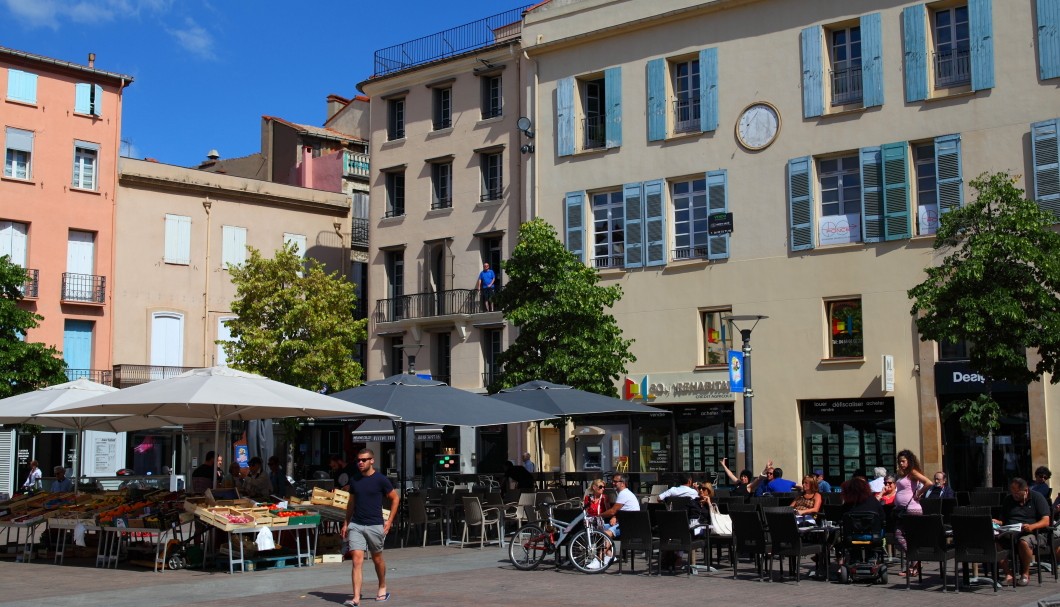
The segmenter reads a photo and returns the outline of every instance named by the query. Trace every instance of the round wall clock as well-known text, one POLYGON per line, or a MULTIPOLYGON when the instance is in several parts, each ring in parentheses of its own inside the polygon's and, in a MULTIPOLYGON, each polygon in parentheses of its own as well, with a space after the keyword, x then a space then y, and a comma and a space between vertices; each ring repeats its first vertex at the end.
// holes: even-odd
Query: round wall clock
POLYGON ((756 102, 749 105, 740 115, 735 128, 735 133, 740 145, 750 150, 760 150, 766 148, 774 142, 779 132, 781 125, 780 114, 776 107, 767 102, 756 102))

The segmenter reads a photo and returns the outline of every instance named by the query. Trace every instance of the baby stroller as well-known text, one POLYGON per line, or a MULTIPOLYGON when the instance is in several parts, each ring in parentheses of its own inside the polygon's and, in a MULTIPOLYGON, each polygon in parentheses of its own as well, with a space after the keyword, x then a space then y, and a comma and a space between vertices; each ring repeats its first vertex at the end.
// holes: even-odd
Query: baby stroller
POLYGON ((852 512, 844 515, 842 528, 843 536, 841 547, 845 554, 844 564, 839 566, 838 579, 839 583, 857 582, 880 583, 885 585, 888 581, 888 573, 884 550, 886 544, 883 519, 880 515, 870 512, 852 512))

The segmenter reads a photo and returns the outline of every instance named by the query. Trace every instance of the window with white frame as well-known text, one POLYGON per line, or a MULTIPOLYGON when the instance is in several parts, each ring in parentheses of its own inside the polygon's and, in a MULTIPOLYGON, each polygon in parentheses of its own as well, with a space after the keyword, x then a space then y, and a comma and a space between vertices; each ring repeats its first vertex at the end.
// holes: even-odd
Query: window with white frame
POLYGON ((850 27, 833 29, 829 31, 830 38, 831 68, 831 85, 832 105, 842 105, 854 103, 861 103, 863 98, 861 28, 858 24, 850 27))
POLYGON ((935 9, 932 16, 934 47, 934 66, 936 86, 941 87, 957 86, 967 84, 971 81, 971 62, 969 10, 967 5, 935 9))
POLYGON ((435 131, 452 127, 452 87, 449 87, 433 89, 433 127, 435 131))
POLYGON ((862 313, 862 303, 860 298, 830 301, 826 302, 829 336, 829 358, 856 358, 864 356, 862 313))
POLYGON ((709 251, 708 212, 706 178, 674 182, 671 185, 671 196, 674 218, 674 250, 671 258, 676 260, 708 257, 709 251))
POLYGON ((246 262, 246 244, 247 228, 241 227, 224 225, 222 229, 222 268, 227 269, 232 266, 240 266, 246 262))
POLYGON ((619 190, 595 193, 591 195, 591 206, 593 221, 593 253, 592 262, 594 267, 603 268, 623 267, 624 262, 625 242, 624 207, 623 193, 619 190))
POLYGON ((501 200, 503 193, 503 154, 500 152, 494 152, 480 154, 481 162, 482 192, 480 198, 482 202, 488 201, 501 200))
POLYGON ((4 177, 27 180, 32 179, 32 162, 34 138, 34 132, 11 127, 7 127, 5 141, 6 155, 4 169, 4 177))
POLYGON ((856 242, 861 241, 861 176, 859 160, 857 154, 835 158, 823 159, 818 162, 818 173, 821 195, 821 216, 818 226, 818 242, 822 245, 856 242))
POLYGON ((700 130, 701 112, 700 85, 700 63, 698 59, 672 62, 671 68, 673 81, 672 83, 674 95, 673 106, 674 133, 696 132, 700 130))
POLYGON ((14 69, 8 69, 8 79, 7 100, 16 101, 31 104, 36 104, 37 100, 37 75, 35 74, 14 69))
POLYGON ((165 214, 164 253, 164 262, 168 264, 185 265, 190 265, 191 217, 172 214, 165 214))
POLYGON ((918 234, 923 235, 934 234, 937 230, 939 220, 935 154, 935 147, 933 143, 922 143, 914 145, 913 154, 915 169, 916 189, 918 212, 918 234))
POLYGON ((72 183, 73 188, 88 190, 94 190, 98 188, 97 178, 98 170, 99 148, 98 144, 80 141, 75 141, 74 148, 74 157, 72 183))
POLYGON ((405 175, 403 169, 385 172, 386 196, 386 208, 384 212, 384 218, 399 217, 405 215, 405 175))
POLYGON ((579 81, 582 92, 583 113, 582 126, 582 149, 590 149, 605 148, 607 139, 607 120, 606 109, 607 105, 605 78, 579 81))
POLYGON ((481 77, 482 97, 482 119, 486 119, 498 117, 502 115, 502 78, 500 74, 495 75, 481 77))
POLYGON ((489 387, 501 379, 503 373, 499 358, 503 351, 503 329, 492 328, 494 329, 483 329, 482 336, 483 356, 484 360, 483 381, 483 387, 489 387))
POLYGON ((404 139, 405 135, 405 98, 389 99, 387 105, 388 112, 387 117, 387 130, 388 140, 404 139))
POLYGON ((721 318, 731 314, 731 309, 727 309, 704 310, 700 312, 701 330, 703 341, 702 359, 700 364, 705 366, 714 365, 726 365, 726 353, 733 348, 733 338, 730 324, 721 318))
POLYGON ((446 209, 452 207, 452 162, 438 162, 431 164, 432 194, 431 209, 446 209))

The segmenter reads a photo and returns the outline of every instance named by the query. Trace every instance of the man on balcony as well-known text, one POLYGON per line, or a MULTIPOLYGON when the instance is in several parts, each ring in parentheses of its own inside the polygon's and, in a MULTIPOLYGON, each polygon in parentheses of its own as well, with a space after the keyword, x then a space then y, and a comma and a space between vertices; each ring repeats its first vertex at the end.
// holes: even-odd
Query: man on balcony
POLYGON ((477 288, 480 292, 480 295, 484 310, 488 312, 494 311, 492 299, 493 297, 496 277, 488 262, 483 264, 483 270, 478 277, 477 288))

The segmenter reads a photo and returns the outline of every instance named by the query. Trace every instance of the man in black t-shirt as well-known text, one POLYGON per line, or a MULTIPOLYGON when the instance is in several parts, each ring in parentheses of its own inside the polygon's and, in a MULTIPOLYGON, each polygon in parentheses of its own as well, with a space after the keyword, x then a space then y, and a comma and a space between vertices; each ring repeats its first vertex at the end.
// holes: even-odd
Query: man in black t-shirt
MULTIPOLYGON (((1039 492, 1031 491, 1025 479, 1017 477, 1012 480, 1009 486, 1009 493, 1002 501, 1002 520, 994 522, 1007 525, 1021 524, 1018 546, 1022 568, 1021 576, 1016 582, 1023 587, 1028 584, 1030 564, 1035 560, 1034 553, 1038 543, 1037 531, 1048 527, 1050 523, 1049 503, 1039 492)), ((1011 581, 1011 570, 1008 562, 1003 560, 1002 564, 1008 576, 1007 582, 1011 581)))
POLYGON ((353 598, 344 603, 344 607, 357 607, 361 594, 363 564, 365 551, 370 551, 378 580, 378 591, 375 601, 386 601, 390 597, 385 580, 386 566, 382 554, 385 537, 391 527, 393 518, 397 515, 400 497, 388 478, 374 468, 374 452, 368 449, 362 449, 357 456, 358 473, 349 478, 349 490, 351 494, 341 532, 348 539, 352 560, 352 572, 353 598), (384 499, 389 512, 385 520, 383 515, 384 499))

